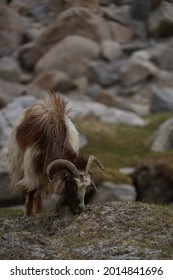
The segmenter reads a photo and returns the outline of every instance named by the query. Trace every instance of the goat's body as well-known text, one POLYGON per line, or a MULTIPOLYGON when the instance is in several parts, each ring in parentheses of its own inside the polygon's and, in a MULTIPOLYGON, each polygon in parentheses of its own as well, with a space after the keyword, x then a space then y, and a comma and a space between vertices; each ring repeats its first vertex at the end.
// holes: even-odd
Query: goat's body
POLYGON ((8 154, 9 167, 11 175, 12 187, 12 192, 21 192, 26 195, 25 208, 25 212, 28 216, 33 212, 40 213, 42 206, 42 194, 54 192, 60 196, 57 206, 57 211, 64 205, 68 205, 71 210, 75 213, 80 213, 84 207, 84 200, 86 189, 90 184, 97 188, 91 178, 91 174, 89 168, 94 160, 101 169, 105 169, 100 162, 92 155, 87 159, 78 154, 79 144, 79 140, 78 133, 74 125, 68 115, 67 104, 61 97, 52 94, 48 94, 45 100, 41 101, 25 110, 21 117, 18 120, 12 131, 8 154))
POLYGON ((8 158, 12 181, 12 188, 13 192, 24 191, 30 192, 34 190, 38 192, 45 192, 48 184, 45 172, 47 166, 54 160, 64 158, 66 152, 74 154, 74 153, 78 154, 79 142, 78 132, 68 116, 67 104, 61 97, 49 94, 47 95, 45 100, 26 109, 23 114, 18 120, 12 131, 8 154, 8 158))

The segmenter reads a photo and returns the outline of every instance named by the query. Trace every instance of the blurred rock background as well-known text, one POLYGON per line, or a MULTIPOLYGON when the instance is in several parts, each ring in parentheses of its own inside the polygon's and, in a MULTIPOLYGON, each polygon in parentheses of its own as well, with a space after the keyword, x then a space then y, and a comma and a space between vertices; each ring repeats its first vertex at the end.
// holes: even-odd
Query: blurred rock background
MULTIPOLYGON (((165 160, 166 153, 170 155, 173 147, 172 133, 173 129, 173 122, 172 118, 173 104, 173 1, 169 0, 55 0, 0 0, 0 7, 0 207, 9 206, 20 202, 22 198, 11 198, 8 191, 9 183, 9 175, 6 165, 6 155, 10 131, 16 119, 25 108, 44 96, 43 91, 61 92, 68 99, 75 110, 72 116, 81 134, 81 148, 83 153, 93 153, 102 161, 106 168, 105 175, 95 175, 100 189, 99 197, 93 196, 92 191, 88 190, 88 200, 93 203, 114 200, 135 200, 138 194, 138 199, 148 202, 173 202, 173 197, 171 176, 165 173, 154 173, 149 169, 143 178, 150 178, 150 183, 153 179, 153 174, 159 174, 161 178, 163 191, 160 195, 160 199, 151 199, 152 188, 159 186, 152 182, 148 197, 138 193, 140 186, 141 176, 139 172, 140 180, 134 178, 134 174, 138 177, 138 172, 133 174, 132 179, 128 176, 136 166, 142 160, 145 156, 156 155, 156 164, 153 160, 151 169, 157 170, 158 166, 157 160, 164 152, 164 168, 160 170, 167 170, 167 166, 170 156, 165 160)), ((169 171, 173 167, 169 163, 169 171)), ((148 179, 145 185, 149 187, 148 179)))

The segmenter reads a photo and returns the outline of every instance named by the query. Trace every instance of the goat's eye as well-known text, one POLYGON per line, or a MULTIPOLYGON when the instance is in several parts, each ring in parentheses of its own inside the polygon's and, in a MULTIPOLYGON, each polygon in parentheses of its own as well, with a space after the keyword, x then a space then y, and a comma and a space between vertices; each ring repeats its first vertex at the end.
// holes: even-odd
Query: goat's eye
POLYGON ((67 181, 69 178, 69 174, 68 173, 64 173, 64 177, 67 181))

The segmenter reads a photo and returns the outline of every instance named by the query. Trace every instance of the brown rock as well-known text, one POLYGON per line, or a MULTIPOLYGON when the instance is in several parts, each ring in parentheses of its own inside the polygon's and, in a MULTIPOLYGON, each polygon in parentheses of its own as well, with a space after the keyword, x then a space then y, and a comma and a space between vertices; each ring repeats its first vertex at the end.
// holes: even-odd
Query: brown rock
POLYGON ((4 105, 6 104, 15 97, 22 95, 25 91, 27 89, 23 86, 17 83, 13 83, 13 82, 10 83, 6 81, 0 80, 0 103, 4 104, 4 105))
POLYGON ((89 39, 76 35, 72 35, 74 36, 69 36, 65 38, 65 39, 58 43, 52 48, 40 59, 36 65, 36 72, 39 73, 46 70, 51 69, 56 69, 66 73, 73 78, 78 78, 79 76, 86 75, 87 68, 90 61, 98 58, 100 53, 100 49, 97 43, 89 39))
POLYGON ((109 31, 111 35, 112 40, 116 41, 116 42, 124 44, 129 42, 132 41, 133 37, 133 32, 131 28, 127 26, 124 26, 118 23, 110 21, 107 22, 109 30, 109 31))
POLYGON ((35 79, 31 84, 32 87, 35 87, 39 89, 46 90, 64 92, 76 89, 76 85, 75 84, 70 78, 68 75, 60 71, 56 70, 50 69, 38 75, 35 79))
POLYGON ((18 83, 13 82, 9 82, 2 80, 0 80, 0 106, 3 105, 3 106, 7 104, 8 102, 12 100, 16 97, 26 95, 32 95, 38 98, 42 97, 42 92, 39 90, 34 89, 27 86, 22 85, 18 83))
MULTIPOLYGON (((67 36, 72 35, 79 35, 83 36, 100 43, 104 40, 110 39, 110 34, 109 29, 104 19, 97 15, 91 12, 88 8, 79 7, 77 8, 72 8, 60 14, 57 20, 47 28, 45 32, 42 33, 34 43, 28 44, 21 48, 19 55, 19 59, 22 65, 27 69, 32 69, 36 63, 47 50, 49 50, 52 45, 63 39, 67 36)), ((121 29, 123 33, 126 29, 121 29)))
POLYGON ((21 40, 22 32, 26 25, 26 21, 17 14, 11 10, 6 6, 2 4, 0 4, 0 56, 11 54, 14 50, 16 50, 19 45, 21 40))
POLYGON ((5 56, 0 59, 0 77, 3 79, 15 82, 18 82, 20 79, 21 70, 17 62, 14 58, 5 56))
POLYGON ((31 42, 24 45, 20 48, 18 55, 18 59, 22 67, 28 70, 33 70, 35 64, 44 53, 45 50, 44 45, 39 47, 39 43, 37 47, 37 44, 35 42, 31 42))

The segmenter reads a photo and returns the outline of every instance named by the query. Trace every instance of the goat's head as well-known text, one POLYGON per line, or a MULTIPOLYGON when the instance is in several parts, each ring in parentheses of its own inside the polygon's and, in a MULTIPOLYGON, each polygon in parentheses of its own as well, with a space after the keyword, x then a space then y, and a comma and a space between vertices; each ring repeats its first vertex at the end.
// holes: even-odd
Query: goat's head
MULTIPOLYGON (((52 181, 50 174, 51 170, 56 167, 56 173, 59 169, 63 170, 62 169, 66 170, 63 175, 63 179, 61 183, 65 189, 64 188, 65 201, 66 203, 69 207, 71 211, 75 213, 79 213, 83 211, 84 207, 84 202, 85 194, 87 187, 91 185, 97 190, 97 189, 94 182, 91 177, 91 175, 90 168, 92 163, 95 162, 103 171, 104 169, 103 165, 92 155, 89 158, 85 167, 85 169, 81 170, 80 168, 80 170, 71 162, 67 160, 63 159, 61 159, 55 160, 48 165, 46 172, 50 182, 52 181)), ((57 182, 58 184, 59 186, 59 182, 57 182)))

